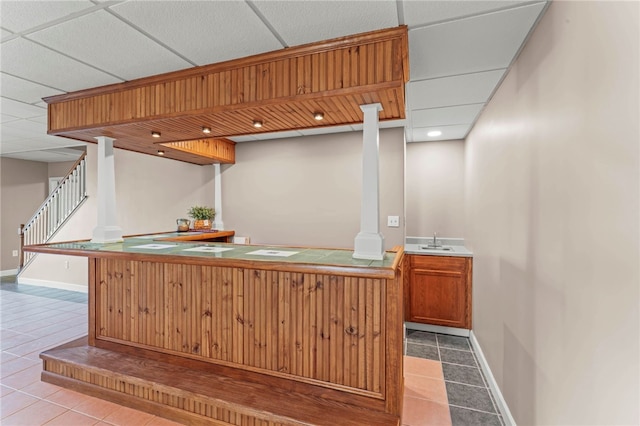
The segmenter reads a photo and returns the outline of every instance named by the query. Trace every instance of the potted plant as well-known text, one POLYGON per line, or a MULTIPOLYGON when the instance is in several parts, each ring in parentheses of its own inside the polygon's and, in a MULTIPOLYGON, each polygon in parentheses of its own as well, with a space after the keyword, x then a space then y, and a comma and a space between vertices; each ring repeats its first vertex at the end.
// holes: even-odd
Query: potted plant
POLYGON ((210 230, 213 224, 213 220, 215 216, 215 212, 214 208, 202 206, 192 206, 188 211, 189 216, 194 219, 194 230, 210 230))

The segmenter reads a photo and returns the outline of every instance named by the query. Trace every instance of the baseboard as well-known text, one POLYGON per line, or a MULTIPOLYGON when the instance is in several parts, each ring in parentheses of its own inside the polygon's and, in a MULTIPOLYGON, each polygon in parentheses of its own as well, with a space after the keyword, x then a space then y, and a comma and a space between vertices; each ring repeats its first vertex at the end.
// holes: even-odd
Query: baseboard
POLYGON ((506 426, 516 426, 516 423, 501 392, 499 387, 493 375, 486 359, 483 353, 479 343, 473 331, 471 331, 469 336, 470 342, 475 352, 479 364, 488 382, 488 384, 492 392, 496 399, 496 403, 506 426))
POLYGON ((470 330, 466 329, 450 327, 410 322, 405 322, 405 328, 415 330, 445 334, 464 337, 469 337, 470 333, 470 330))
POLYGON ((31 285, 35 286, 53 288, 84 293, 88 293, 88 286, 83 285, 60 282, 44 280, 29 278, 18 277, 17 282, 19 284, 31 285))
POLYGON ((8 276, 17 275, 18 271, 18 269, 13 269, 11 270, 6 270, 0 271, 0 275, 1 277, 8 276))

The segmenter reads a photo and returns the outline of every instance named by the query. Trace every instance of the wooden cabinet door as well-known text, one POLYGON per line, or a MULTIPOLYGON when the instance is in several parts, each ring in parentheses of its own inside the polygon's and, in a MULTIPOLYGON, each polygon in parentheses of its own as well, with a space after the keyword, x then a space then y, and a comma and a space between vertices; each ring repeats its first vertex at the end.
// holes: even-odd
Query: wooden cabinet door
POLYGON ((408 321, 460 328, 471 329, 471 290, 470 281, 471 259, 459 257, 431 256, 411 256, 409 278, 409 300, 406 304, 408 321))

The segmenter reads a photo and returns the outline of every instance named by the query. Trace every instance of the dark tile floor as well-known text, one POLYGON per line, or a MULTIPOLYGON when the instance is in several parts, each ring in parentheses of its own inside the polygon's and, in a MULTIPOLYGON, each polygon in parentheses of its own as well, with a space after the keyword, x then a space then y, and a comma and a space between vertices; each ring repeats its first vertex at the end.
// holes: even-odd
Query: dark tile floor
POLYGON ((442 364, 452 423, 454 425, 466 426, 475 425, 500 426, 504 424, 486 380, 480 368, 468 338, 407 329, 406 355, 440 361, 442 364))

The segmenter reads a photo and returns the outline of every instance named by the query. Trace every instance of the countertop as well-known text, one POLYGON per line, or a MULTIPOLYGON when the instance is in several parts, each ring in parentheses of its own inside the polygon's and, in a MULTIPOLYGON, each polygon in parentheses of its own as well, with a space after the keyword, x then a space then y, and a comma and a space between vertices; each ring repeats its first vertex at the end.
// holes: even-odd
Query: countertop
POLYGON ((172 237, 183 236, 188 233, 167 233, 163 234, 140 235, 129 237, 125 237, 123 242, 109 243, 96 243, 88 241, 79 241, 29 246, 25 246, 25 250, 30 251, 85 256, 95 255, 101 253, 112 253, 174 257, 236 260, 262 262, 273 262, 293 264, 302 264, 365 268, 393 268, 397 253, 387 251, 383 260, 379 261, 359 259, 354 259, 352 250, 254 245, 241 245, 225 243, 209 243, 193 241, 186 242, 170 241, 172 237))
POLYGON ((458 238, 437 238, 438 244, 442 244, 443 248, 449 250, 435 249, 430 249, 426 248, 428 244, 433 244, 433 237, 406 237, 404 249, 406 254, 412 254, 438 256, 471 257, 473 257, 473 253, 464 246, 464 239, 458 238))

